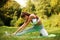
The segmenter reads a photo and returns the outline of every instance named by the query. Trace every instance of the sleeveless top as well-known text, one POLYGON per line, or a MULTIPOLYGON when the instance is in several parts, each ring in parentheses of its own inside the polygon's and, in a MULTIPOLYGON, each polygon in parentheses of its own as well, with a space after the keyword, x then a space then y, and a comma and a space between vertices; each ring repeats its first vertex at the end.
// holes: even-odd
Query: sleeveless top
POLYGON ((34 28, 38 29, 36 30, 40 30, 45 27, 42 26, 44 25, 35 25, 38 23, 39 19, 35 19, 37 18, 33 19, 32 18, 32 23, 34 26, 34 28))
POLYGON ((39 19, 35 19, 37 18, 33 19, 32 20, 32 24, 34 24, 34 25, 38 23, 39 19))

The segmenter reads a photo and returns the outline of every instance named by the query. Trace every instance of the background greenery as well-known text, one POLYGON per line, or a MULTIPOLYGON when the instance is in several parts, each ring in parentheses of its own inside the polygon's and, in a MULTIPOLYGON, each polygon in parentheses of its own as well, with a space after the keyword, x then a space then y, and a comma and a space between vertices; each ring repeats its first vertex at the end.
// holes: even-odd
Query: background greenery
MULTIPOLYGON (((36 15, 39 16, 39 17, 42 21, 43 24, 43 23, 48 32, 51 33, 53 32, 51 30, 53 30, 53 31, 55 34, 59 35, 56 40, 58 40, 60 35, 59 32, 60 32, 58 28, 60 28, 60 0, 33 0, 33 1, 30 0, 27 2, 27 6, 23 8, 20 7, 20 4, 17 3, 18 2, 12 1, 12 0, 0 0, 0 30, 1 32, 0 32, 0 36, 2 37, 1 40, 3 39, 4 40, 5 36, 1 36, 1 35, 3 35, 5 29, 6 30, 7 29, 11 33, 11 30, 15 31, 15 27, 18 27, 23 24, 24 20, 20 17, 21 12, 28 12, 28 13, 32 14, 32 13, 35 13, 36 15), (10 29, 10 28, 5 28, 5 27, 13 27, 10 29), (58 29, 56 31, 54 31, 56 28, 58 29), (51 32, 48 31, 50 30, 51 32), (4 25, 5 27, 3 27, 4 25), (51 28, 51 29, 48 28, 51 28), (55 28, 55 29, 52 29, 55 28), (56 32, 56 31, 58 31, 56 32), (14 29, 14 30, 13 29, 14 29), (49 29, 49 30, 48 29, 49 29)), ((9 39, 7 39, 8 37, 6 37, 6 40, 10 40, 10 38, 11 38, 11 40, 16 39, 16 40, 19 40, 19 38, 17 39, 13 37, 13 38, 9 37, 9 39)), ((28 27, 31 26, 31 23, 28 25, 28 27)), ((45 40, 48 40, 44 38, 44 39, 42 38, 42 40, 44 40, 45 39, 45 40)), ((38 33, 35 33, 36 36, 38 33)), ((30 34, 28 34, 32 36, 33 34, 32 35, 30 34)), ((48 38, 50 40, 50 38, 48 38)), ((39 40, 38 38, 37 40, 39 40)), ((28 40, 28 39, 27 39, 28 40)), ((54 40, 55 40, 55 39, 54 40)))

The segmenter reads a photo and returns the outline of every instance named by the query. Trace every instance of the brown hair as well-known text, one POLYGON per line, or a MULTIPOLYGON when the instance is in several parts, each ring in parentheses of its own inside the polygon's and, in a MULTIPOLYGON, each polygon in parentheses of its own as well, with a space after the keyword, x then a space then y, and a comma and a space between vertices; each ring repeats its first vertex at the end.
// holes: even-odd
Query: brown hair
POLYGON ((30 14, 26 12, 22 12, 21 15, 22 18, 26 16, 24 15, 30 16, 30 14))

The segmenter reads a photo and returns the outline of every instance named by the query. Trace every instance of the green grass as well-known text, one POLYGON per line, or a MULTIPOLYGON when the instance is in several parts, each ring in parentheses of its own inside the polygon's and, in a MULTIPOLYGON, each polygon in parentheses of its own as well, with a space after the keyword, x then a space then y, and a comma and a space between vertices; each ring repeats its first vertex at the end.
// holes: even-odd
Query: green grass
POLYGON ((45 28, 47 29, 45 30, 47 30, 49 34, 54 34, 58 36, 54 37, 41 37, 39 36, 39 32, 35 32, 26 34, 21 36, 9 36, 5 35, 5 31, 9 31, 7 32, 12 33, 18 28, 10 27, 0 27, 0 40, 60 40, 60 28, 56 27, 45 28))

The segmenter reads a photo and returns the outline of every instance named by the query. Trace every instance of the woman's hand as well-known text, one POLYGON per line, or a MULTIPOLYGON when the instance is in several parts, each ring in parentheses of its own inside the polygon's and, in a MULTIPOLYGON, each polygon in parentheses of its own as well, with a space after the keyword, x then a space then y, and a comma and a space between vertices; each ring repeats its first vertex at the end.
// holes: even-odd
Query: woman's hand
POLYGON ((11 35, 16 35, 16 33, 12 33, 11 35))

